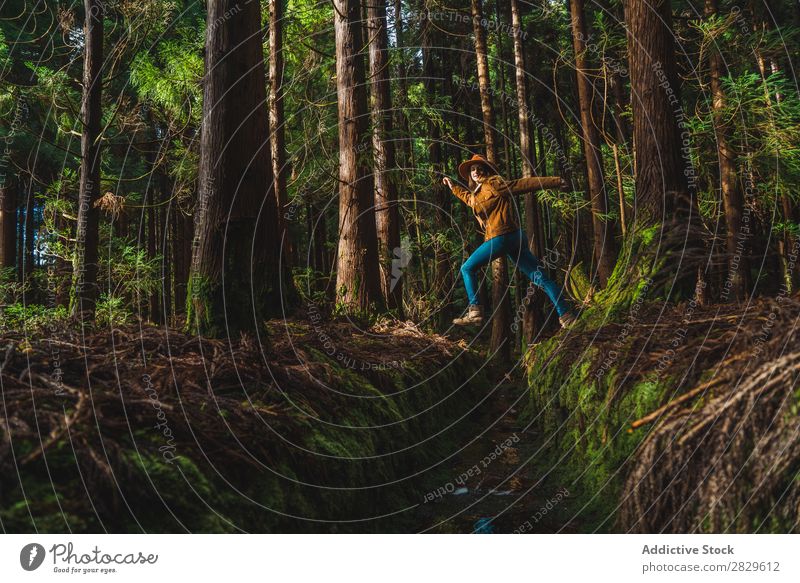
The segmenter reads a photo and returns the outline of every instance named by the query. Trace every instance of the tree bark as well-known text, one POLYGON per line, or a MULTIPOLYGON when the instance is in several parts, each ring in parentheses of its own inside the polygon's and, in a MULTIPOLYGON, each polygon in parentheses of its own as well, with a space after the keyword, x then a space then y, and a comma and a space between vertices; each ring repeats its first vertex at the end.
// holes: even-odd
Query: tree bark
POLYGON ((17 220, 16 197, 16 184, 10 180, 5 180, 0 188, 0 267, 5 268, 13 268, 16 263, 16 224, 17 220))
POLYGON ((350 312, 366 312, 383 305, 379 276, 372 173, 368 166, 370 137, 367 125, 367 109, 364 56, 360 51, 362 46, 361 6, 359 0, 334 0, 334 5, 339 136, 339 159, 340 163, 339 182, 339 243, 337 261, 337 295, 342 308, 350 312))
POLYGON ((24 279, 29 281, 33 273, 35 260, 34 249, 34 235, 35 219, 34 215, 35 201, 35 196, 33 186, 34 184, 33 177, 30 177, 27 188, 25 218, 25 238, 24 243, 25 247, 24 264, 24 279))
MULTIPOLYGON (((698 269, 705 261, 700 236, 701 229, 694 191, 690 186, 689 177, 694 175, 687 148, 682 148, 684 137, 688 138, 682 107, 674 51, 674 38, 671 28, 670 0, 629 0, 625 8, 627 24, 636 172, 635 180, 636 206, 631 236, 640 243, 634 251, 634 261, 621 257, 625 265, 637 267, 640 275, 659 277, 658 285, 665 295, 681 295, 685 297, 695 293, 698 269)), ((630 278, 620 277, 619 285, 631 287, 630 278)))
MULTIPOLYGON (((534 139, 531 131, 530 110, 528 106, 528 93, 525 57, 521 35, 521 19, 518 0, 511 0, 512 33, 513 41, 517 104, 521 156, 522 160, 522 177, 534 177, 534 168, 537 164, 534 139)), ((524 293, 523 304, 525 308, 523 324, 523 333, 526 342, 530 344, 544 324, 544 294, 528 286, 534 293, 524 293)), ((539 204, 534 192, 525 193, 525 204, 526 226, 531 252, 538 258, 542 258, 544 254, 539 204)))
POLYGON ((100 0, 84 0, 85 16, 84 34, 85 40, 81 116, 82 127, 81 142, 81 159, 76 240, 73 262, 73 276, 70 311, 73 317, 82 321, 93 319, 99 290, 97 282, 99 233, 99 209, 94 205, 100 196, 100 139, 102 116, 102 105, 101 101, 104 28, 103 30, 104 3, 100 0))
POLYGON ((471 0, 471 10, 477 66, 477 73, 479 86, 481 109, 484 126, 484 137, 487 159, 496 166, 498 166, 495 114, 491 96, 491 82, 488 61, 488 52, 486 31, 482 23, 484 17, 482 5, 482 0, 471 0))
MULTIPOLYGON (((721 78, 724 74, 724 64, 715 42, 709 46, 709 70, 715 135, 717 146, 717 156, 720 176, 719 181, 726 222, 726 242, 729 264, 728 277, 730 288, 737 300, 745 299, 750 285, 747 234, 742 232, 742 222, 744 207, 743 197, 738 185, 735 165, 736 155, 729 143, 730 128, 726 120, 726 97, 722 88, 721 78)), ((716 16, 718 12, 717 0, 705 0, 705 17, 710 18, 716 16)), ((728 291, 724 287, 722 291, 723 297, 727 296, 728 291)))
POLYGON ((173 269, 174 273, 174 303, 176 316, 186 314, 187 287, 191 260, 192 220, 184 214, 176 200, 175 201, 170 210, 172 234, 171 245, 173 269))
MULTIPOLYGON (((235 0, 210 0, 208 4, 205 55, 203 114, 200 143, 199 192, 187 306, 187 329, 198 334, 219 337, 259 329, 268 315, 281 313, 282 308, 279 227, 270 150, 265 71, 262 48, 260 3, 256 2, 242 4, 235 0)), ((282 282, 284 289, 292 283, 288 278, 282 282)))
POLYGON ((158 245, 161 254, 162 278, 161 292, 162 300, 163 323, 169 325, 172 321, 173 310, 172 305, 172 264, 170 251, 171 247, 171 240, 169 224, 169 208, 166 204, 170 199, 170 182, 166 174, 162 172, 159 175, 159 189, 160 203, 157 212, 160 237, 158 245))
POLYGON ((627 236, 627 226, 630 213, 630 207, 626 199, 623 184, 622 170, 620 160, 620 148, 626 148, 630 140, 630 130, 627 123, 622 115, 625 107, 626 99, 621 75, 615 70, 610 71, 606 68, 614 97, 611 109, 613 122, 615 127, 615 139, 610 139, 608 143, 612 149, 614 162, 616 182, 618 194, 620 214, 620 226, 623 239, 627 236))
MULTIPOLYGON (((488 53, 485 28, 482 23, 484 18, 482 4, 482 0, 471 0, 471 10, 477 66, 477 71, 487 160, 498 168, 499 162, 497 154, 495 117, 491 96, 491 82, 488 63, 488 53)), ((506 359, 510 354, 510 330, 511 310, 508 284, 509 280, 507 262, 505 258, 498 258, 492 262, 492 330, 490 346, 490 353, 496 353, 502 359, 506 359)))
POLYGON ((684 172, 685 164, 681 158, 681 131, 678 124, 680 96, 674 53, 674 39, 671 29, 670 0, 657 0, 653 2, 642 0, 629 0, 626 6, 632 103, 634 122, 633 134, 637 171, 635 180, 637 205, 636 216, 638 226, 648 226, 659 223, 672 216, 678 205, 679 198, 688 196, 688 183, 684 172))
MULTIPOLYGON (((157 218, 157 201, 156 190, 151 183, 147 192, 145 201, 147 222, 147 254, 148 260, 153 261, 158 252, 157 237, 158 233, 157 218)), ((159 296, 159 290, 156 286, 152 291, 149 297, 149 320, 154 323, 161 323, 161 315, 159 296)))
POLYGON ((25 212, 24 208, 20 207, 17 214, 16 236, 18 241, 17 248, 16 262, 17 272, 17 281, 21 283, 24 281, 24 274, 25 248, 24 244, 25 234, 25 212))
POLYGON ((601 286, 605 285, 613 270, 616 248, 612 229, 610 229, 604 216, 607 214, 607 195, 605 185, 599 132, 593 118, 593 86, 590 82, 586 55, 587 35, 583 0, 570 0, 570 4, 579 106, 581 118, 583 144, 587 170, 587 184, 591 201, 593 236, 593 252, 597 267, 597 277, 601 286))
POLYGON ((375 190, 375 209, 380 273, 383 297, 389 309, 402 310, 402 272, 393 269, 393 265, 404 260, 400 246, 400 238, 396 160, 394 143, 392 139, 392 110, 389 75, 388 42, 386 0, 367 0, 371 94, 371 113, 373 132, 373 142, 375 190))
MULTIPOLYGON (((787 291, 791 292, 800 286, 800 262, 794 260, 794 270, 790 269, 790 258, 791 250, 796 248, 795 238, 787 230, 778 242, 778 251, 780 255, 780 260, 784 283, 787 291)), ((767 76, 779 72, 778 63, 773 59, 765 56, 757 46, 755 53, 757 63, 762 81, 766 109, 771 123, 775 124, 771 92, 767 83, 767 76)), ((761 29, 762 35, 771 29, 771 23, 761 10, 757 10, 755 4, 751 3, 751 11, 753 19, 753 25, 756 30, 761 29)), ((797 220, 794 212, 792 203, 784 190, 780 195, 780 205, 783 212, 784 221, 789 222, 797 220)), ((781 104, 781 95, 777 92, 774 96, 776 104, 781 104)), ((752 173, 752 163, 749 169, 752 173)))
POLYGON ((270 137, 275 195, 278 206, 277 214, 281 241, 283 246, 283 260, 290 268, 293 251, 285 215, 288 201, 287 180, 288 166, 286 153, 284 97, 284 58, 283 54, 284 0, 269 0, 269 74, 270 86, 269 103, 270 137))
POLYGON ((404 184, 408 181, 403 178, 407 169, 413 167, 413 142, 410 138, 409 125, 405 107, 408 93, 408 68, 403 54, 404 38, 402 7, 402 0, 394 0, 393 10, 395 21, 395 39, 397 51, 400 57, 397 61, 397 83, 399 87, 399 93, 395 98, 398 134, 401 138, 398 143, 397 154, 397 162, 401 173, 398 183, 402 180, 404 184))
MULTIPOLYGON (((434 214, 438 228, 443 232, 448 228, 452 195, 442 183, 442 177, 446 174, 440 124, 434 116, 429 116, 427 120, 428 152, 431 171, 431 180, 435 207, 434 214)), ((422 52, 424 87, 430 99, 429 106, 435 108, 433 97, 436 95, 437 90, 446 92, 445 88, 439 86, 435 79, 441 75, 442 66, 436 62, 435 51, 440 60, 443 56, 441 51, 436 51, 434 38, 435 30, 431 24, 429 0, 425 0, 425 19, 422 32, 422 52)), ((435 256, 433 272, 432 297, 434 302, 439 303, 444 297, 440 291, 450 289, 452 282, 449 258, 440 245, 436 244, 434 251, 435 256)), ((450 306, 444 301, 437 312, 438 325, 444 327, 448 326, 452 316, 450 306)))

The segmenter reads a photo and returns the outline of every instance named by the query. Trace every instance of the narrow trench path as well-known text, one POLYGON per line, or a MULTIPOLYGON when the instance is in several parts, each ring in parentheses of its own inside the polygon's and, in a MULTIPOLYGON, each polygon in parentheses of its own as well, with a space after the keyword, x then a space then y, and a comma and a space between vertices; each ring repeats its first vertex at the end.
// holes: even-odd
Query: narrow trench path
POLYGON ((557 484, 553 478, 541 480, 542 473, 548 472, 539 449, 543 440, 534 427, 529 427, 519 418, 528 401, 526 381, 522 370, 515 370, 513 378, 508 377, 494 392, 481 411, 475 434, 484 433, 440 468, 439 485, 420 495, 422 501, 417 508, 417 532, 440 533, 470 533, 485 534, 579 532, 579 526, 573 518, 577 504, 571 496, 567 484, 557 484))

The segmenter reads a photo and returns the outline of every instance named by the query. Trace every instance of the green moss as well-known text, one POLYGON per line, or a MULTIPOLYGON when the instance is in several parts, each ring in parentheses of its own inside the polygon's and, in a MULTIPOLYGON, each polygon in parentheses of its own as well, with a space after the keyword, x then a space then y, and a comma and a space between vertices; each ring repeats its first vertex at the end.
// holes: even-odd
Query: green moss
MULTIPOLYGON (((281 418, 281 431, 296 447, 276 439, 269 458, 260 460, 263 466, 228 457, 216 451, 217 438, 198 434, 200 450, 178 440, 178 455, 163 457, 158 448, 164 445, 158 434, 145 427, 134 432, 135 443, 123 440, 112 461, 117 482, 91 477, 92 501, 87 498, 78 465, 66 438, 47 452, 48 469, 41 463, 26 469, 24 489, 31 507, 24 502, 23 490, 0 477, 0 517, 8 531, 77 532, 108 530, 114 532, 234 532, 367 531, 384 532, 414 529, 405 516, 361 522, 334 522, 392 512, 419 502, 420 494, 438 485, 436 471, 419 473, 447 455, 474 432, 474 426, 462 417, 482 396, 482 389, 488 384, 484 373, 478 374, 454 396, 450 394, 481 366, 480 357, 471 353, 461 356, 458 365, 441 370, 435 359, 419 359, 398 370, 363 371, 307 347, 309 358, 329 366, 329 386, 348 398, 324 389, 288 394, 294 404, 330 423, 319 422, 289 406, 287 415, 281 418), (413 390, 403 390, 419 382, 413 390)), ((227 406, 229 423, 235 423, 234 407, 250 408, 246 400, 227 406)), ((32 442, 14 443, 17 455, 36 446, 32 442)))
POLYGON ((630 387, 619 388, 618 360, 601 375, 594 374, 605 355, 597 345, 587 347, 577 361, 558 355, 559 341, 557 337, 536 347, 529 370, 530 403, 524 413, 525 421, 533 423, 550 444, 539 463, 549 472, 547 488, 568 485, 582 511, 580 522, 587 531, 612 529, 623 476, 619 470, 636 448, 645 434, 644 430, 630 431, 630 422, 659 407, 672 382, 670 378, 648 378, 630 387))
POLYGON ((214 307, 213 303, 214 287, 210 280, 194 273, 189 279, 187 286, 186 313, 186 322, 185 329, 187 333, 217 337, 221 332, 213 321, 214 307))

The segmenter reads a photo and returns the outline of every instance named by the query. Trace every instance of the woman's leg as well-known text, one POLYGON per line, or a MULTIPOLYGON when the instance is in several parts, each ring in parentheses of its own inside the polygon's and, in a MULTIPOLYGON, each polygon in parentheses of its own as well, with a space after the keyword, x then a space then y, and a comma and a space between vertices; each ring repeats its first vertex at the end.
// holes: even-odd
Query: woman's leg
POLYGON ((538 259, 530 251, 527 237, 524 231, 520 230, 513 234, 515 238, 509 238, 507 251, 509 259, 516 264, 535 285, 544 290, 555 307, 559 317, 570 311, 570 307, 561 288, 545 274, 538 259))
POLYGON ((470 305, 479 305, 479 298, 478 294, 479 284, 477 276, 477 271, 494 259, 502 256, 507 252, 504 243, 505 234, 488 240, 479 246, 462 265, 460 270, 463 278, 470 305))

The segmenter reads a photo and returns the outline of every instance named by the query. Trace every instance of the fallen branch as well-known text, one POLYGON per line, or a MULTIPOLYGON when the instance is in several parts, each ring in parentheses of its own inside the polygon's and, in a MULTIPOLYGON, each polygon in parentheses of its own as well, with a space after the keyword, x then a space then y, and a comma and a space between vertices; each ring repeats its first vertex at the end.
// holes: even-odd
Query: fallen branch
POLYGON ((689 400, 701 393, 718 384, 727 378, 719 376, 697 387, 682 395, 643 417, 631 423, 631 429, 636 429, 652 422, 659 418, 662 414, 676 406, 689 400))

